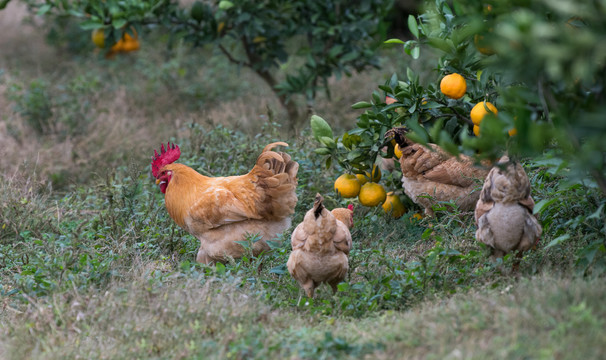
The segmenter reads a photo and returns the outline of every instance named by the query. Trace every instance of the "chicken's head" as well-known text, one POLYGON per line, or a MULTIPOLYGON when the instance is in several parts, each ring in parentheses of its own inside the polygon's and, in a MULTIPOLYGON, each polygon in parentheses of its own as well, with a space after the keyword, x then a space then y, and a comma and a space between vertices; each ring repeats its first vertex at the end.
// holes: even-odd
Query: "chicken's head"
POLYGON ((332 210, 331 212, 335 218, 336 218, 345 224, 348 228, 352 228, 354 226, 353 217, 353 205, 349 204, 347 208, 348 209, 342 208, 337 208, 332 210))
POLYGON ((155 150, 152 158, 151 167, 153 176, 157 179, 156 183, 160 186, 160 189, 164 194, 173 174, 172 170, 164 169, 165 166, 174 162, 180 157, 180 150, 178 146, 167 142, 166 149, 163 143, 161 144, 160 153, 155 150))
POLYGON ((402 149, 415 143, 406 137, 406 135, 409 131, 408 127, 403 126, 401 127, 397 127, 389 130, 384 134, 384 138, 388 140, 393 139, 402 149))
POLYGON ((166 189, 172 177, 173 173, 171 170, 165 170, 160 173, 158 179, 157 177, 156 184, 159 186, 162 193, 166 193, 166 189))

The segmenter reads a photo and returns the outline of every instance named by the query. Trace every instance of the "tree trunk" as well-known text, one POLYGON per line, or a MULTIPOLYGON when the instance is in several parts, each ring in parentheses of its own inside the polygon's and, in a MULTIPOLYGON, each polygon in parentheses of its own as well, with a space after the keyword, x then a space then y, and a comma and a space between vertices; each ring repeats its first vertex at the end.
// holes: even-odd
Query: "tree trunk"
POLYGON ((268 84, 280 102, 280 103, 287 112, 289 121, 288 125, 289 133, 296 134, 299 126, 303 119, 295 102, 287 100, 286 96, 278 93, 275 88, 277 82, 273 76, 269 72, 265 71, 256 71, 259 76, 268 84))

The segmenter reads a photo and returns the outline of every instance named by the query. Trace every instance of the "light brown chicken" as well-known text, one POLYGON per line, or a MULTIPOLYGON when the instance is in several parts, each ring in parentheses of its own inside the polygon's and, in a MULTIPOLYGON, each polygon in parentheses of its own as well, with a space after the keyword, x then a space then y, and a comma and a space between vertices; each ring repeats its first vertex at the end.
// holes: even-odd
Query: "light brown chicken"
POLYGON ((442 202, 454 201, 460 210, 469 211, 473 209, 479 197, 481 181, 485 178, 489 170, 485 167, 475 166, 472 158, 463 154, 454 157, 435 144, 427 144, 431 149, 411 141, 405 135, 409 130, 402 127, 392 129, 386 132, 385 137, 394 139, 402 151, 402 155, 399 160, 403 176, 402 181, 403 189, 413 202, 423 207, 427 216, 434 216, 433 205, 442 202))
POLYGON ((166 150, 163 144, 159 155, 156 151, 152 163, 152 172, 161 190, 165 195, 165 205, 170 216, 179 226, 200 240, 201 244, 196 260, 203 263, 224 262, 230 257, 239 258, 244 254, 244 248, 236 242, 245 240, 245 235, 259 234, 263 238, 253 244, 253 255, 270 249, 266 242, 291 226, 291 219, 297 200, 296 192, 298 165, 288 154, 271 151, 276 145, 289 146, 283 142, 276 142, 266 146, 258 157, 255 165, 249 173, 241 176, 217 177, 206 177, 186 165, 174 163, 180 156, 179 146, 169 144, 166 150))
POLYGON ((494 257, 500 257, 512 251, 518 251, 518 256, 521 256, 521 252, 531 249, 538 241, 542 231, 541 225, 533 214, 534 201, 531 195, 530 183, 527 175, 519 162, 510 162, 508 157, 504 156, 491 170, 485 180, 475 211, 475 218, 477 226, 476 239, 490 247, 494 257))
POLYGON ((352 238, 349 230, 353 225, 353 206, 349 205, 348 209, 339 208, 328 211, 323 204, 323 197, 317 193, 313 207, 306 214, 302 223, 297 226, 293 232, 291 238, 292 251, 288 260, 287 265, 289 272, 305 291, 308 297, 313 298, 315 289, 323 282, 327 283, 332 287, 333 292, 337 292, 337 285, 344 280, 348 270, 348 256, 352 246, 352 238))

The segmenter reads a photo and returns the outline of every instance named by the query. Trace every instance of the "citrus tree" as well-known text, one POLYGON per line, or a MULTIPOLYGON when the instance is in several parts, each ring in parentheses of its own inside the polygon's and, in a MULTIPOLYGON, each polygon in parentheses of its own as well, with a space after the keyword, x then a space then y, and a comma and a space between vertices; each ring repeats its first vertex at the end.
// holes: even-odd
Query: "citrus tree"
POLYGON ((506 151, 513 157, 544 155, 551 159, 547 164, 559 168, 570 168, 569 175, 606 192, 606 105, 604 101, 606 54, 598 45, 606 40, 606 24, 601 20, 606 13, 606 7, 596 2, 564 0, 556 2, 544 1, 481 1, 471 0, 451 1, 438 0, 427 2, 421 15, 408 17, 408 26, 415 39, 407 41, 392 39, 386 43, 402 45, 405 52, 415 60, 428 46, 439 52, 432 81, 420 82, 418 74, 408 69, 403 76, 395 74, 371 94, 370 100, 356 103, 353 108, 364 110, 356 120, 356 128, 332 138, 326 130, 330 126, 320 117, 311 120, 320 144, 316 152, 327 156, 327 166, 336 161, 346 172, 355 173, 367 171, 382 158, 394 158, 394 145, 383 136, 388 129, 403 125, 411 130, 407 136, 417 143, 437 143, 452 154, 464 153, 475 156, 477 160, 498 158, 506 151))
POLYGON ((212 45, 230 62, 251 69, 271 87, 289 115, 292 126, 296 126, 303 116, 292 98, 296 94, 304 95, 307 105, 312 105, 318 91, 328 91, 327 80, 332 76, 338 77, 378 66, 375 50, 385 38, 387 25, 384 20, 392 6, 392 0, 324 1, 301 0, 288 2, 273 0, 232 0, 196 1, 190 6, 181 6, 177 0, 85 0, 75 1, 53 0, 23 0, 39 15, 76 19, 83 30, 97 31, 96 44, 101 44, 109 49, 125 38, 125 34, 132 36, 149 28, 158 28, 170 34, 171 42, 182 39, 194 46, 212 45), (291 63, 285 74, 279 73, 280 65, 291 63))

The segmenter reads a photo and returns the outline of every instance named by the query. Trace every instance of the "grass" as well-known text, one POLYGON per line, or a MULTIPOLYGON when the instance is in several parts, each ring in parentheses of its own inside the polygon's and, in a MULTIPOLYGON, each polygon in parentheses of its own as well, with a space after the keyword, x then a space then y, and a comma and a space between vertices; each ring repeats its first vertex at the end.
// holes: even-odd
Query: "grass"
MULTIPOLYGON (((323 158, 313 152, 315 142, 307 128, 288 138, 278 124, 284 115, 267 89, 247 72, 238 73, 215 59, 199 67, 198 55, 183 48, 166 61, 158 44, 151 42, 138 54, 109 62, 89 52, 56 51, 30 32, 25 33, 43 56, 20 63, 7 55, 0 56, 0 136, 4 151, 0 161, 0 359, 144 358, 281 358, 304 359, 362 358, 600 358, 605 349, 604 258, 598 247, 605 236, 603 198, 593 187, 563 181, 548 157, 525 162, 545 232, 537 251, 525 254, 518 278, 510 272, 513 258, 494 264, 474 238, 475 228, 471 214, 455 214, 438 211, 438 219, 413 220, 410 216, 419 210, 413 206, 397 221, 384 215, 381 208, 356 207, 349 275, 334 296, 326 285, 319 288, 316 299, 307 299, 286 270, 291 229, 275 240, 273 252, 211 267, 194 263, 199 242, 176 226, 166 213, 162 197, 149 173, 149 157, 160 142, 176 141, 182 148, 182 162, 214 176, 247 173, 264 144, 283 139, 291 145, 287 151, 300 163, 297 205, 292 227, 300 222, 319 191, 329 208, 347 204, 331 189, 340 169, 323 167, 323 158)), ((367 98, 391 68, 406 68, 398 53, 385 52, 386 69, 332 82, 333 99, 320 98, 316 109, 338 129, 348 129, 356 115, 349 105, 367 98)), ((10 44, 29 46, 19 38, 21 31, 2 29, 10 44)))

